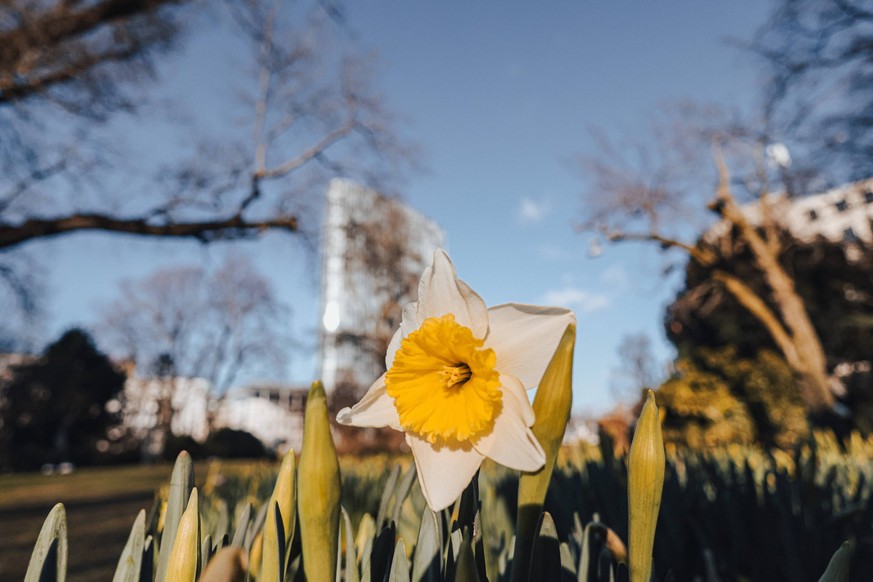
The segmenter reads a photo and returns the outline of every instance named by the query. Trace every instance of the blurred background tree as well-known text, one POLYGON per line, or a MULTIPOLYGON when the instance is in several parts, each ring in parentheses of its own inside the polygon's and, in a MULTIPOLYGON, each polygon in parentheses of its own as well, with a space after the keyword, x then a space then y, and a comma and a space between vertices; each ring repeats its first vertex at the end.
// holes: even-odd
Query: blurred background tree
MULTIPOLYGON (((783 243, 780 261, 791 274, 816 329, 820 331, 829 369, 841 372, 841 402, 847 407, 853 425, 865 431, 873 431, 873 383, 869 369, 873 337, 873 250, 861 244, 855 253, 847 253, 845 245, 829 241, 823 238, 807 243, 790 239, 790 235, 782 233, 783 243)), ((686 269, 684 285, 665 314, 665 327, 668 338, 676 347, 680 356, 694 361, 702 348, 722 349, 730 346, 739 358, 756 358, 764 350, 773 350, 777 347, 753 316, 711 279, 711 270, 717 268, 728 269, 768 300, 760 273, 750 264, 752 260, 747 250, 741 247, 731 257, 721 257, 715 265, 705 268, 690 261, 686 269)))
POLYGON ((656 244, 665 250, 681 251, 688 260, 707 269, 712 284, 720 287, 746 309, 770 337, 797 376, 796 388, 811 413, 827 413, 834 403, 823 346, 790 273, 780 264, 782 219, 776 208, 772 173, 763 136, 756 133, 751 124, 742 123, 714 109, 693 104, 684 104, 668 110, 651 131, 651 139, 628 147, 601 136, 598 152, 580 158, 589 186, 585 191, 584 220, 579 228, 598 232, 609 241, 642 241, 656 244), (730 269, 719 268, 720 256, 731 261, 735 255, 720 253, 723 244, 742 246, 750 254, 749 267, 758 273, 765 289, 758 291, 730 269), (711 236, 702 236, 714 213, 723 231, 711 236), (756 204, 755 221, 742 206, 756 204), (729 173, 729 166, 737 171, 729 173))
MULTIPOLYGON (((666 316, 669 337, 680 349, 676 376, 664 386, 675 391, 679 383, 711 387, 700 391, 749 400, 753 384, 759 394, 766 382, 738 383, 736 371, 753 363, 762 367, 775 396, 790 386, 765 370, 776 370, 773 349, 794 374, 794 387, 808 413, 833 426, 847 410, 853 426, 869 431, 873 383, 870 379, 869 248, 860 248, 861 259, 847 256, 843 247, 823 240, 804 245, 788 237, 780 207, 782 199, 823 192, 828 186, 867 177, 873 173, 873 82, 873 5, 867 0, 778 0, 766 24, 745 47, 758 56, 767 76, 760 109, 750 115, 692 102, 668 105, 659 113, 645 138, 638 130, 630 140, 596 130, 597 150, 580 158, 587 182, 582 229, 596 232, 609 241, 648 241, 683 257, 668 266, 668 272, 680 265, 686 271, 685 286, 666 316), (701 347, 722 349, 731 346, 737 352, 715 367, 701 347), (703 373, 714 373, 730 390, 712 388, 714 382, 689 381, 703 373), (860 374, 844 374, 847 365, 863 368, 860 374)), ((763 415, 750 411, 760 439, 769 443, 787 442, 763 415)), ((769 401, 758 395, 758 404, 743 402, 753 408, 769 401)), ((724 399, 723 411, 734 406, 724 399)))
POLYGON ((627 335, 623 338, 617 349, 620 365, 611 372, 611 387, 617 397, 635 400, 640 398, 644 390, 658 387, 664 379, 666 366, 659 363, 654 354, 652 340, 646 333, 641 332, 627 335))
POLYGON ((734 347, 723 347, 718 349, 698 348, 686 356, 680 356, 676 364, 676 373, 659 388, 658 395, 664 419, 665 440, 694 447, 712 447, 733 443, 759 443, 767 447, 790 448, 809 435, 805 405, 795 390, 793 371, 775 351, 764 349, 750 357, 739 357, 734 347))
POLYGON ((47 347, 41 358, 32 363, 15 367, 11 376, 0 389, 0 467, 33 470, 46 463, 72 462, 81 465, 95 463, 108 449, 107 430, 121 421, 117 409, 106 405, 120 397, 125 377, 95 345, 91 337, 82 330, 75 329, 64 333, 62 337, 47 347))
POLYGON ((765 118, 769 133, 790 144, 795 165, 810 170, 832 184, 862 179, 873 175, 873 38, 873 4, 868 0, 777 0, 768 22, 755 35, 751 48, 763 59, 767 75, 765 89, 765 118))
POLYGON ((215 415, 230 388, 241 375, 261 374, 265 377, 279 377, 286 363, 289 324, 287 309, 276 297, 269 281, 243 255, 231 256, 213 272, 198 266, 184 266, 161 269, 141 280, 127 281, 121 284, 116 298, 104 307, 99 333, 107 345, 112 345, 115 357, 134 363, 140 376, 160 379, 164 387, 158 401, 159 411, 153 437, 163 443, 170 436, 174 413, 173 399, 179 382, 186 382, 191 378, 202 378, 209 382, 211 393, 205 414, 210 432, 214 427, 215 415))
MULTIPOLYGON (((0 282, 5 299, 25 314, 38 314, 37 276, 30 261, 20 259, 34 241, 86 230, 154 237, 186 238, 206 242, 252 238, 271 228, 297 233, 316 230, 319 221, 310 216, 329 179, 338 174, 389 190, 393 180, 410 167, 414 150, 396 135, 393 120, 371 83, 370 63, 344 20, 341 6, 335 2, 307 1, 280 3, 256 0, 231 0, 221 3, 185 2, 181 0, 100 0, 88 3, 11 1, 0 6, 0 176, 0 282), (187 27, 208 25, 203 19, 229 19, 247 52, 239 55, 243 71, 228 70, 228 90, 237 97, 235 122, 206 133, 177 116, 171 126, 192 155, 153 167, 126 149, 130 146, 112 126, 122 120, 143 123, 163 64, 179 46, 187 27)), ((14 323, 11 315, 2 325, 14 323)))

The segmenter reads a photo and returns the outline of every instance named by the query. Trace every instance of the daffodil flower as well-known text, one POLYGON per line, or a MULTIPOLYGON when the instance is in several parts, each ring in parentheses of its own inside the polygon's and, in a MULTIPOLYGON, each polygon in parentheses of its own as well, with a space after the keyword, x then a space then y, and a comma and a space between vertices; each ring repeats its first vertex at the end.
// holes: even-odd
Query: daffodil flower
POLYGON ((432 510, 441 510, 455 501, 472 479, 485 457, 516 470, 535 471, 544 466, 545 453, 530 429, 535 419, 526 391, 538 385, 565 329, 576 320, 571 310, 508 303, 487 309, 483 300, 467 284, 458 279, 448 255, 440 249, 434 255, 432 266, 426 269, 419 284, 418 300, 403 307, 402 323, 389 344, 386 356, 386 373, 376 380, 358 404, 338 412, 337 420, 342 424, 364 427, 389 427, 406 432, 406 440, 413 453, 423 494, 432 510))

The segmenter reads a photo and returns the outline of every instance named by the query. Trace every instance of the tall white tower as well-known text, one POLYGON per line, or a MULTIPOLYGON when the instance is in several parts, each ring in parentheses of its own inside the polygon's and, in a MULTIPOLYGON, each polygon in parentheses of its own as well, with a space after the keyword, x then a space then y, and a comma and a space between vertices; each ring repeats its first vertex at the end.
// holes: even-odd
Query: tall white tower
POLYGON ((326 192, 326 206, 322 246, 321 324, 320 375, 327 391, 331 392, 340 387, 359 396, 385 369, 384 357, 388 342, 399 325, 403 305, 416 299, 418 281, 424 268, 430 263, 433 252, 444 244, 444 234, 436 224, 397 200, 347 180, 334 179, 326 192))

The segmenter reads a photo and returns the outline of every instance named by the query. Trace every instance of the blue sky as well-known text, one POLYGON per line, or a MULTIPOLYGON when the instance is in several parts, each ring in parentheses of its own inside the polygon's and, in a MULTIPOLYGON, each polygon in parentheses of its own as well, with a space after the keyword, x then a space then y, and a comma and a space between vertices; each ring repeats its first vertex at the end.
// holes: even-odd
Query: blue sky
MULTIPOLYGON (((573 405, 578 412, 603 412, 616 401, 609 393, 610 371, 618 366, 616 348, 624 334, 646 332, 655 338, 659 357, 667 358, 670 352, 660 328, 663 307, 675 293, 677 282, 660 277, 663 261, 655 250, 637 245, 610 246, 597 258, 588 257, 589 236, 574 232, 573 225, 580 219, 582 182, 572 158, 591 149, 590 126, 617 133, 645 127, 662 103, 688 98, 747 108, 758 98, 758 72, 751 57, 726 43, 728 38, 748 39, 765 18, 768 4, 746 0, 731 2, 612 2, 593 0, 535 2, 357 0, 348 6, 348 21, 364 44, 375 49, 379 60, 377 83, 389 106, 403 118, 403 131, 421 146, 427 171, 412 176, 404 188, 405 201, 440 224, 447 234, 448 248, 459 273, 490 304, 508 302, 561 304, 576 310, 579 319, 573 405)), ((190 243, 146 241, 84 233, 40 244, 40 263, 49 277, 48 338, 73 324, 91 324, 122 278, 143 276, 158 267, 194 261, 216 264, 228 247, 206 248, 190 243)), ((293 332, 309 345, 318 324, 316 261, 286 235, 268 235, 262 241, 241 245, 272 278, 281 297, 293 307, 293 332)), ((215 45, 222 32, 206 28, 187 39, 184 52, 161 75, 167 92, 197 96, 208 110, 215 77, 210 73, 227 67, 215 45)), ((292 381, 309 382, 317 371, 312 350, 295 352, 287 376, 292 381)), ((207 115, 219 120, 223 113, 217 104, 207 115)))

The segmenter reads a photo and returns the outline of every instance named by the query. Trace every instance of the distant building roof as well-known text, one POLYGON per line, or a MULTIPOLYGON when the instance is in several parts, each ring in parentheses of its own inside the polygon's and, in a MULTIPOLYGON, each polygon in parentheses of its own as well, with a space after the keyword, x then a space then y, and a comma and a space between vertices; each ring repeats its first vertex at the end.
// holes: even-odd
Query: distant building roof
MULTIPOLYGON (((845 243, 849 253, 861 243, 873 244, 873 178, 840 186, 820 194, 801 197, 773 196, 768 208, 777 223, 798 240, 810 243, 817 238, 823 238, 835 243, 845 243)), ((762 223, 762 205, 758 202, 742 205, 742 210, 755 226, 762 223)), ((727 233, 730 227, 726 222, 721 221, 708 230, 704 237, 713 242, 727 233)))

